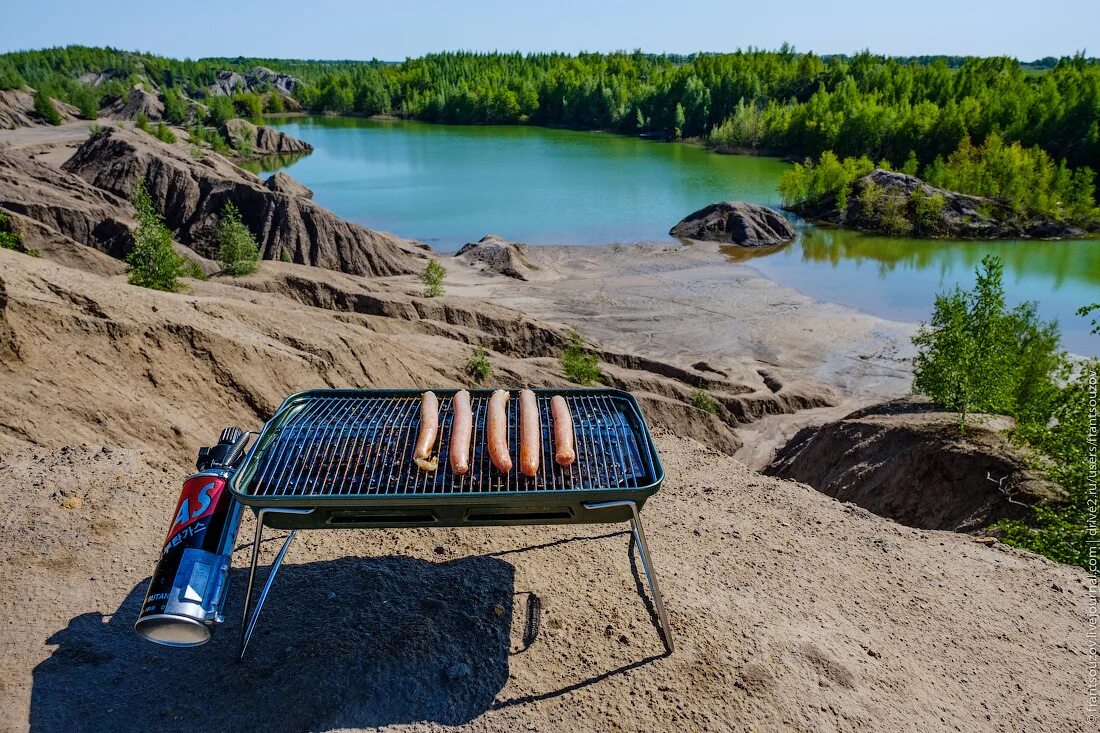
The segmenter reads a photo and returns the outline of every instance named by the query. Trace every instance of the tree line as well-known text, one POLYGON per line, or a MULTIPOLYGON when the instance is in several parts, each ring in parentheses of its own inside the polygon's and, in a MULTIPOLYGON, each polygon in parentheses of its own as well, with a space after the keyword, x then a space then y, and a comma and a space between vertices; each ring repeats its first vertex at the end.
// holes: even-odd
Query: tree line
MULTIPOLYGON (((864 52, 851 56, 820 56, 783 47, 779 50, 673 56, 632 53, 439 53, 401 62, 246 59, 177 60, 111 49, 76 46, 0 55, 0 88, 27 84, 88 111, 145 80, 155 82, 165 96, 201 98, 219 70, 246 71, 257 64, 294 75, 302 81, 293 94, 306 109, 321 112, 395 115, 428 121, 452 123, 532 124, 704 139, 715 147, 748 148, 816 158, 829 149, 840 157, 865 156, 900 167, 913 156, 921 167, 954 154, 965 137, 979 145, 995 132, 1003 142, 1038 148, 1072 167, 1100 168, 1100 61, 1079 55, 1024 65, 1012 58, 917 57, 900 60, 864 52), (81 74, 107 72, 97 87, 80 82, 81 74)), ((262 112, 276 95, 252 95, 237 106, 262 112)))

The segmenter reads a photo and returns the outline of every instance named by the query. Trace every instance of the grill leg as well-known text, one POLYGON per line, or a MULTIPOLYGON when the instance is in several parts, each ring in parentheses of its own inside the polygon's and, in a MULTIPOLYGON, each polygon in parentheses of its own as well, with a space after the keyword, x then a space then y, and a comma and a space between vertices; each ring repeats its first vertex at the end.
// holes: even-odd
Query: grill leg
POLYGON ((257 600, 256 606, 250 615, 251 600, 262 539, 264 516, 267 511, 298 514, 309 514, 313 509, 299 510, 285 509, 271 510, 264 508, 257 513, 256 524, 248 584, 246 591, 242 623, 242 630, 238 658, 243 660, 245 652, 274 579, 295 536, 297 530, 291 530, 286 538, 271 567, 263 588, 257 600))
POLYGON ((661 626, 661 635, 669 653, 674 652, 674 644, 671 632, 671 628, 658 583, 655 570, 643 530, 639 511, 635 502, 631 501, 610 501, 583 505, 588 509, 596 509, 629 506, 632 512, 631 527, 639 552, 642 564, 653 598, 661 626))

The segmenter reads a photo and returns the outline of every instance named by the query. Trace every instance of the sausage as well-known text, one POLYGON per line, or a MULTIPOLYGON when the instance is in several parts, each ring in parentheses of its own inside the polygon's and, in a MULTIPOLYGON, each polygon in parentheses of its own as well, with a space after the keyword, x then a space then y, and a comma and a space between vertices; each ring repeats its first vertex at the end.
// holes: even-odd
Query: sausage
POLYGON ((486 427, 486 439, 490 458, 494 466, 500 471, 506 473, 512 469, 512 460, 509 454, 506 405, 509 399, 509 393, 504 390, 496 390, 492 395, 487 406, 486 427))
POLYGON ((461 390, 454 395, 452 400, 453 416, 449 447, 449 462, 453 473, 457 475, 464 475, 469 469, 469 458, 472 429, 472 419, 471 400, 469 392, 465 390, 461 390))
POLYGON ((432 459, 432 453, 439 430, 439 404, 437 396, 431 390, 421 394, 420 419, 420 428, 413 456, 414 462, 422 469, 428 471, 435 471, 438 467, 438 459, 432 459))
POLYGON ((558 464, 564 466, 569 466, 575 461, 574 436, 573 423, 566 400, 561 395, 555 395, 551 401, 551 412, 553 424, 554 441, 556 448, 555 459, 558 464))
POLYGON ((539 468, 541 449, 541 432, 540 417, 535 393, 529 389, 523 389, 519 395, 519 442, 519 459, 520 471, 524 476, 533 477, 537 475, 539 468))

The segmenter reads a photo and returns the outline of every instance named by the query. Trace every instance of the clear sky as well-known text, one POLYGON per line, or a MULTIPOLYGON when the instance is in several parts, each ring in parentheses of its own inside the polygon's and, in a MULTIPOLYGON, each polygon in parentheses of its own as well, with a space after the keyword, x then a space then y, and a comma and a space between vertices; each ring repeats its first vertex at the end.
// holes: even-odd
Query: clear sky
POLYGON ((440 50, 600 51, 638 48, 653 52, 729 51, 742 47, 775 48, 785 41, 804 51, 851 53, 865 48, 891 55, 949 54, 970 55, 1012 55, 1023 60, 1071 54, 1082 49, 1100 55, 1100 2, 1096 0, 858 0, 846 3, 823 0, 757 0, 748 3, 731 0, 544 0, 540 2, 495 0, 361 0, 357 2, 330 0, 189 0, 167 3, 156 0, 5 0, 0 15, 0 51, 71 44, 102 45, 154 52, 174 57, 237 56, 398 60, 440 50))

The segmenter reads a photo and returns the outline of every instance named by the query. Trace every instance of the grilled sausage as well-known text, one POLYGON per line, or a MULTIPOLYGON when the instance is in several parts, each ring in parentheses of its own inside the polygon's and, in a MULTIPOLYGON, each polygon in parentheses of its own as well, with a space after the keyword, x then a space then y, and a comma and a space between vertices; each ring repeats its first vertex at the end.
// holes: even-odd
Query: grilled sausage
POLYGON ((465 390, 461 390, 454 395, 452 402, 453 414, 449 447, 449 462, 454 475, 464 475, 469 469, 469 458, 472 429, 472 419, 471 400, 469 392, 465 390))
POLYGON ((432 459, 432 452, 435 445, 439 430, 439 404, 437 396, 431 390, 421 394, 420 419, 420 428, 414 451, 413 458, 418 467, 427 471, 435 471, 438 466, 438 459, 432 459))
POLYGON ((520 392, 519 399, 519 442, 519 459, 520 471, 524 476, 533 477, 537 475, 539 468, 541 449, 541 432, 540 417, 535 393, 529 389, 525 389, 520 392))
POLYGON ((564 466, 569 466, 575 461, 574 436, 573 424, 569 409, 564 397, 556 394, 551 401, 551 409, 554 439, 556 450, 555 459, 558 464, 564 466))
POLYGON ((496 390, 492 395, 487 406, 486 427, 486 435, 487 445, 491 461, 496 468, 502 472, 508 473, 512 467, 512 462, 509 452, 506 409, 509 398, 509 392, 502 390, 496 390))

